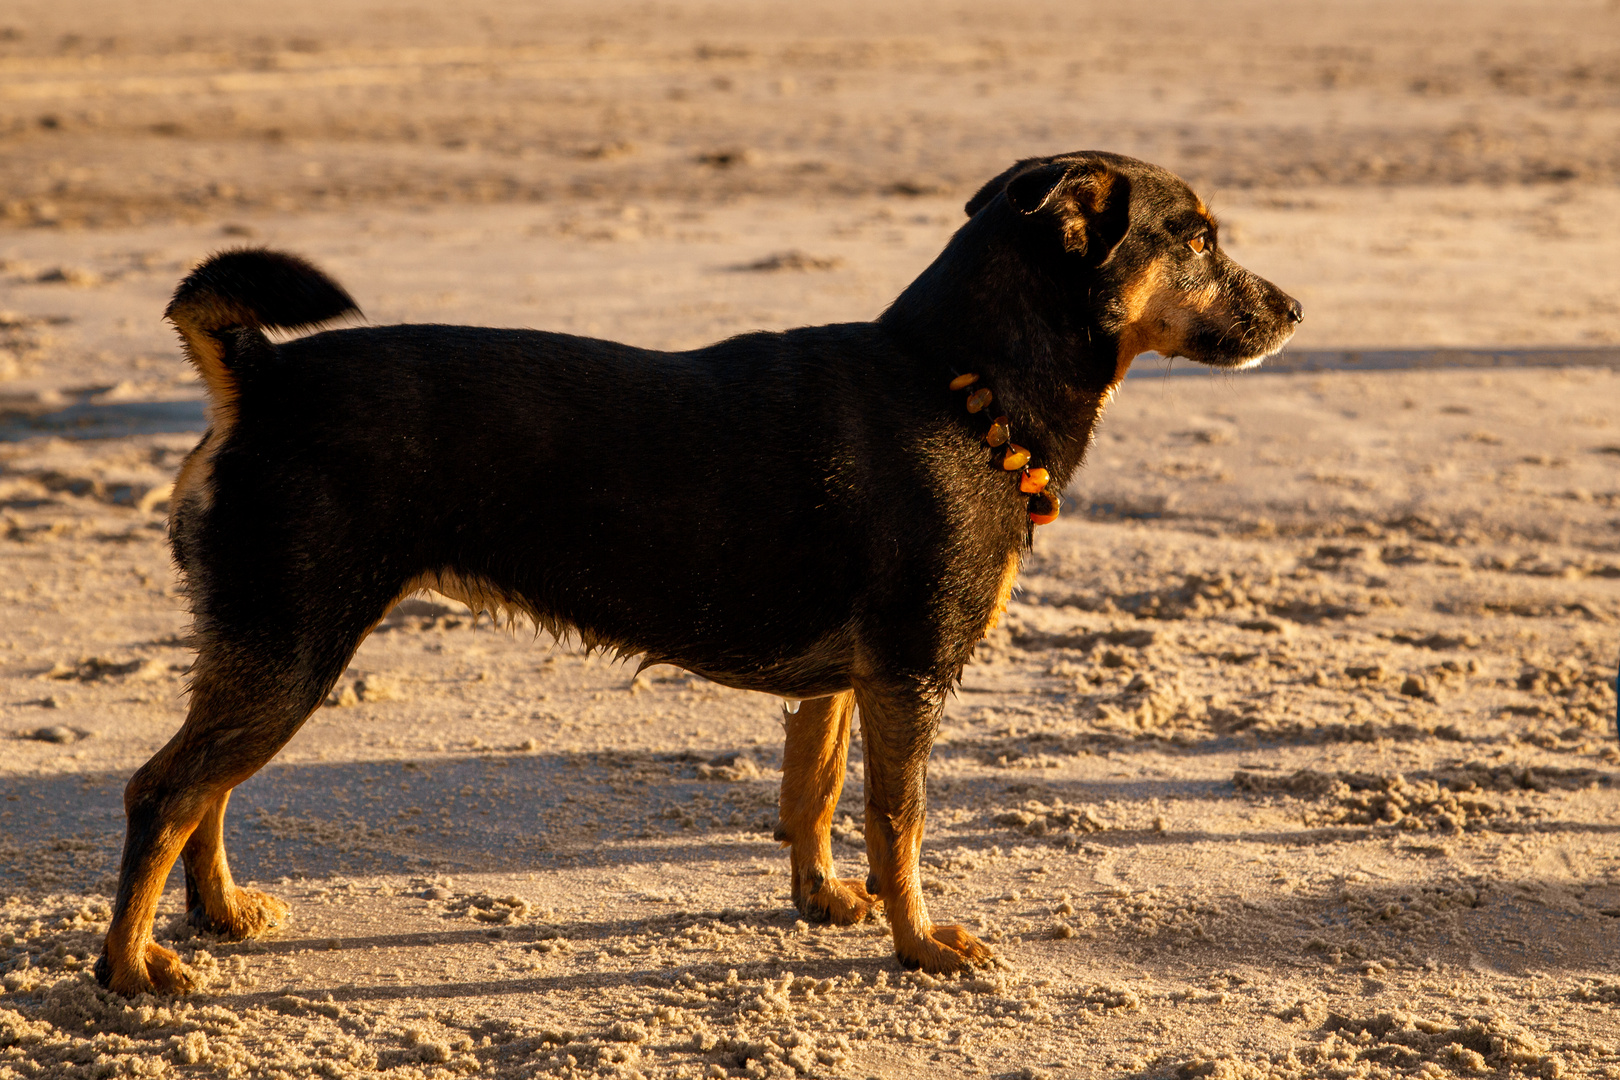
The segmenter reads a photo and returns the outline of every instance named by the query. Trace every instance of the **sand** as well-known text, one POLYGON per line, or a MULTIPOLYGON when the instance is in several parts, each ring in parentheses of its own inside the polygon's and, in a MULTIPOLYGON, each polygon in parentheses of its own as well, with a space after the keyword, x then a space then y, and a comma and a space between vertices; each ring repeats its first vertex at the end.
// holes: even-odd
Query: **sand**
MULTIPOLYGON (((1620 10, 1612 4, 1167 5, 1137 13, 1054 3, 946 11, 910 4, 552 6, 283 4, 275 10, 18 2, 0 15, 0 811, 0 1077, 700 1076, 1317 1077, 1620 1075, 1620 801, 1613 679, 1620 642, 1620 262, 1620 10), (176 874, 158 924, 207 984, 186 1000, 115 999, 91 979, 123 843, 122 785, 182 719, 186 618, 163 538, 169 482, 197 435, 200 391, 158 315, 176 279, 211 249, 260 242, 306 253, 348 285, 370 319, 537 326, 675 348, 758 327, 870 318, 940 250, 976 185, 1018 157, 1085 146, 1139 153, 1185 173, 1216 206, 1235 256, 1304 300, 1299 349, 1589 348, 1610 367, 1213 375, 1149 360, 1123 388, 1059 523, 1039 530, 1014 602, 952 699, 931 763, 925 888, 936 919, 966 922, 998 949, 1002 965, 959 980, 902 973, 880 921, 842 929, 804 925, 789 903, 785 856, 771 839, 781 751, 780 703, 659 666, 640 673, 426 595, 402 604, 363 646, 328 705, 232 802, 228 840, 236 875, 293 903, 291 924, 263 940, 234 944, 186 932, 176 874), (135 436, 76 440, 29 426, 63 418, 140 420, 135 436)), ((863 868, 858 748, 834 836, 841 867, 863 868)))

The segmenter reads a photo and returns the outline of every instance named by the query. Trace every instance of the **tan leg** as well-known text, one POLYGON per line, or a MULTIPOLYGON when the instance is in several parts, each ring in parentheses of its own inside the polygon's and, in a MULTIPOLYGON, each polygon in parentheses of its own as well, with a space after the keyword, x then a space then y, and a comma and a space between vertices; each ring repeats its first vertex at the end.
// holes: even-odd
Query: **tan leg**
POLYGON ((182 852, 185 866, 188 918, 198 929, 233 940, 261 936, 285 922, 290 910, 286 903, 261 891, 241 888, 235 884, 228 865, 223 836, 223 822, 231 791, 226 789, 209 805, 182 852))
POLYGON ((860 706, 865 753, 866 829, 870 875, 866 888, 881 898, 890 924, 897 956, 904 967, 944 974, 991 962, 994 954, 961 926, 932 924, 920 888, 920 851, 926 811, 926 765, 941 707, 908 692, 857 684, 856 693, 860 706))
POLYGON ((877 901, 857 880, 835 878, 831 847, 830 828, 843 785, 855 703, 853 692, 847 691, 838 695, 803 701, 797 713, 788 714, 780 802, 780 823, 775 838, 791 846, 792 901, 812 921, 849 925, 866 917, 877 901))
POLYGON ((279 902, 238 889, 230 877, 223 850, 222 822, 231 789, 254 773, 282 747, 329 689, 332 679, 294 683, 276 669, 251 661, 228 664, 218 659, 221 648, 199 656, 186 723, 170 742, 133 776, 125 791, 127 830, 113 917, 95 975, 103 985, 122 994, 186 992, 196 986, 196 978, 171 951, 154 942, 151 928, 164 883, 176 858, 184 853, 187 864, 188 908, 201 907, 204 917, 234 935, 261 931, 287 910, 279 902))
MULTIPOLYGON (((187 993, 197 985, 193 971, 181 963, 175 952, 157 944, 152 937, 153 918, 169 872, 196 823, 182 820, 146 827, 138 838, 133 827, 126 839, 124 864, 112 923, 95 971, 99 980, 110 989, 129 997, 141 993, 167 994, 187 993)), ((136 783, 133 779, 126 795, 126 809, 136 783)))

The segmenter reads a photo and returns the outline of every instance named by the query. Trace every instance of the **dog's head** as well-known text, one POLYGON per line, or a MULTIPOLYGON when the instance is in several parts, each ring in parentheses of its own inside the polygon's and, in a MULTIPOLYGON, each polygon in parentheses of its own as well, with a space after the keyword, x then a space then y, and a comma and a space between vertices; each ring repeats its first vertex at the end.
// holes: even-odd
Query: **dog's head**
POLYGON ((1134 356, 1150 351, 1232 369, 1254 366, 1286 344, 1303 316, 1299 302, 1236 263, 1221 248, 1215 218, 1186 183, 1166 170, 1132 158, 1097 151, 1022 160, 984 186, 965 206, 970 218, 984 212, 1011 214, 1019 224, 1019 243, 1034 261, 1048 266, 1078 304, 1096 309, 1073 315, 1087 319, 1118 342, 1114 379, 1121 377, 1134 356))

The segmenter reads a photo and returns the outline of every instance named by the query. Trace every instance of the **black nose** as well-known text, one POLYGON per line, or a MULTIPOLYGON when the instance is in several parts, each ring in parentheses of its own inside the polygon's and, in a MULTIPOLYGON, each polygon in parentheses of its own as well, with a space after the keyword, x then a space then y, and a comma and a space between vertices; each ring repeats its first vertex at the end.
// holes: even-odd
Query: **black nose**
POLYGON ((1303 308, 1299 301, 1289 297, 1287 312, 1289 319, 1296 324, 1303 322, 1303 308))

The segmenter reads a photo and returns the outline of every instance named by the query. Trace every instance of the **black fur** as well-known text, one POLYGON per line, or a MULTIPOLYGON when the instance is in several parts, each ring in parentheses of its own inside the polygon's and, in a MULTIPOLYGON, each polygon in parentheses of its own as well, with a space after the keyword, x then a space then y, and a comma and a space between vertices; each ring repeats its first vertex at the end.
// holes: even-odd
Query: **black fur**
POLYGON ((166 313, 170 316, 203 297, 217 299, 241 310, 241 325, 292 330, 308 329, 347 314, 359 314, 359 308, 346 291, 309 262, 297 256, 261 248, 219 252, 181 281, 166 313))

